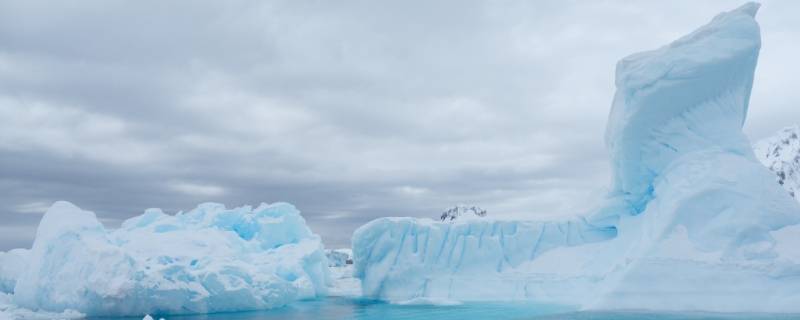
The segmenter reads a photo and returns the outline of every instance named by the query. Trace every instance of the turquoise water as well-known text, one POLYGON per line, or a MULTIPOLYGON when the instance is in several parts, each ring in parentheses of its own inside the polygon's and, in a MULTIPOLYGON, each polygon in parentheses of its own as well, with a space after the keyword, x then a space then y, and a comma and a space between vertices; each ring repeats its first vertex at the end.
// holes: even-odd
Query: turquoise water
MULTIPOLYGON (((800 314, 728 314, 706 313, 661 313, 630 311, 622 312, 572 312, 562 307, 546 306, 529 303, 470 303, 452 306, 408 305, 395 305, 376 301, 344 298, 328 298, 318 300, 297 302, 287 307, 265 311, 201 315, 165 316, 169 320, 313 320, 334 319, 381 320, 393 320, 398 319, 411 320, 426 319, 449 320, 494 319, 568 320, 671 320, 684 319, 755 320, 800 319, 800 314)), ((97 320, 107 320, 120 318, 91 318, 97 320)))

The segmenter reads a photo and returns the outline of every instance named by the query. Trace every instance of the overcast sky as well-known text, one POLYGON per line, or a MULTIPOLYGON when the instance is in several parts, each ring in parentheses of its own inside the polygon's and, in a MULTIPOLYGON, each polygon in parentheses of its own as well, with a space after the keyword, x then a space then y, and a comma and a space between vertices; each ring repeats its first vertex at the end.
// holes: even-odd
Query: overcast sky
MULTIPOLYGON (((624 55, 661 46, 707 22, 718 12, 736 8, 742 1, 213 1, 4 1, 0 1, 0 250, 31 245, 39 219, 53 200, 67 200, 96 213, 109 228, 151 206, 173 213, 210 200, 232 206, 282 201, 294 203, 329 247, 349 246, 350 233, 363 223, 380 216, 437 217, 444 208, 460 203, 481 205, 493 216, 539 217, 580 213, 603 195, 610 175, 602 139, 613 94, 614 65, 624 55)), ((800 1, 765 1, 758 17, 762 27, 763 46, 745 132, 754 140, 767 136, 784 126, 800 122, 800 63, 800 1)))

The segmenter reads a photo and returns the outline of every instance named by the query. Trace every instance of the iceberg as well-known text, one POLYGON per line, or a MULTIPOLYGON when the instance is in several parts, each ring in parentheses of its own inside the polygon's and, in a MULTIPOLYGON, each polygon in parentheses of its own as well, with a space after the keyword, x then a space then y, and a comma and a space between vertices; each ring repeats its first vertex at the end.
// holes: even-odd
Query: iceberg
POLYGON ((20 308, 53 312, 72 310, 88 315, 140 316, 147 314, 180 314, 225 312, 264 309, 282 306, 294 300, 325 296, 330 277, 321 239, 307 227, 303 218, 293 206, 285 203, 263 204, 255 208, 248 206, 230 209, 221 204, 205 203, 188 212, 169 216, 158 209, 147 209, 144 214, 125 221, 118 230, 106 230, 91 211, 85 211, 68 202, 59 201, 51 206, 41 220, 32 249, 26 253, 23 270, 6 273, 11 280, 4 280, 5 284, 14 283, 11 301, 20 308))
POLYGON ((627 56, 616 65, 616 88, 605 136, 613 177, 606 201, 596 209, 581 216, 554 221, 521 221, 484 218, 446 223, 426 219, 384 218, 372 221, 355 231, 352 241, 356 272, 365 296, 389 301, 434 300, 526 300, 567 305, 583 309, 697 310, 731 312, 800 312, 800 213, 800 206, 776 183, 773 175, 759 163, 743 130, 761 41, 759 27, 754 18, 760 5, 749 3, 718 15, 710 23, 661 48, 627 56))

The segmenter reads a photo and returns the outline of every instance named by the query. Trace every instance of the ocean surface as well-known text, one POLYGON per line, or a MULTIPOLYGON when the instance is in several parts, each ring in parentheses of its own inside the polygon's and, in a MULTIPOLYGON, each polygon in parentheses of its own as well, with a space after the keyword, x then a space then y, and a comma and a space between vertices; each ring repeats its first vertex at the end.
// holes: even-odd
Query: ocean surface
MULTIPOLYGON (((586 320, 666 320, 689 319, 722 319, 753 320, 800 319, 800 314, 729 314, 690 312, 674 313, 657 313, 644 311, 604 312, 576 312, 564 307, 538 305, 526 302, 512 303, 467 303, 459 305, 438 306, 432 305, 398 305, 369 300, 333 297, 324 299, 296 302, 289 306, 266 311, 212 314, 204 315, 163 316, 168 320, 311 320, 338 319, 379 320, 403 319, 407 320, 428 319, 455 320, 486 319, 586 320)), ((98 320, 129 319, 135 318, 89 318, 98 320)), ((159 319, 159 315, 154 315, 154 319, 159 319)))

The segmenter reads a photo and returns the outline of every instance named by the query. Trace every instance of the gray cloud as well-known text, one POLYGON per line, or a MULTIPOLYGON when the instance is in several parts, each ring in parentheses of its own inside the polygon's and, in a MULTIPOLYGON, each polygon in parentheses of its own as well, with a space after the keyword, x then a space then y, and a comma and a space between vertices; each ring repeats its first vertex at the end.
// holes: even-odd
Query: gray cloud
MULTIPOLYGON (((602 138, 613 89, 614 63, 625 55, 660 46, 706 22, 715 13, 735 7, 740 1, 611 2, 587 1, 487 2, 482 1, 402 2, 347 1, 341 2, 307 1, 145 2, 105 1, 52 2, 11 0, 0 5, 0 250, 30 245, 44 206, 63 198, 95 212, 110 228, 152 206, 171 212, 190 209, 200 202, 213 201, 233 206, 281 201, 294 203, 330 247, 347 246, 353 229, 375 217, 394 215, 435 217, 444 208, 459 202, 480 204, 494 216, 537 217, 580 213, 602 196, 609 175, 602 138)), ((767 0, 760 14, 764 43, 746 131, 756 139, 800 120, 799 97, 793 89, 800 47, 795 44, 800 24, 794 16, 799 4, 767 0)))

